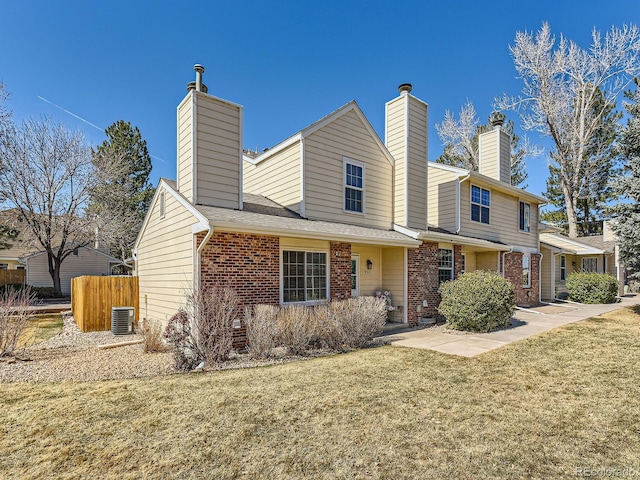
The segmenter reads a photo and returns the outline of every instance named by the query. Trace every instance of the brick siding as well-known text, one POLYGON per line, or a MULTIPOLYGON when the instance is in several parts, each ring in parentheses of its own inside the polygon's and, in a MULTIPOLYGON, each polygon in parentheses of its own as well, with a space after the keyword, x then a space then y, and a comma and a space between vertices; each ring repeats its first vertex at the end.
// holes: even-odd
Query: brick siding
POLYGON ((419 319, 426 316, 438 316, 437 307, 440 302, 440 296, 437 292, 439 287, 438 278, 438 244, 433 242, 425 242, 417 248, 408 250, 408 297, 407 316, 408 324, 412 326, 418 325, 419 319), (423 300, 427 300, 429 307, 423 307, 423 300))
MULTIPOLYGON (((204 247, 201 256, 201 286, 216 285, 233 288, 237 293, 239 301, 239 313, 238 318, 242 319, 244 315, 244 307, 257 304, 267 304, 278 305, 280 298, 279 278, 280 274, 280 253, 279 238, 275 236, 232 233, 222 232, 215 232, 204 247)), ((246 330, 243 322, 242 328, 234 330, 234 347, 238 348, 246 345, 246 330)), ((205 234, 198 234, 196 240, 198 246, 202 241, 205 234)))
POLYGON ((335 242, 330 242, 330 292, 331 300, 343 300, 351 297, 351 245, 347 243, 335 242))
POLYGON ((519 252, 512 252, 504 255, 504 274, 505 278, 512 282, 515 288, 516 305, 523 307, 535 306, 539 304, 539 286, 540 274, 539 276, 540 258, 540 254, 530 254, 530 281, 531 285, 528 289, 522 286, 522 263, 523 253, 519 252))

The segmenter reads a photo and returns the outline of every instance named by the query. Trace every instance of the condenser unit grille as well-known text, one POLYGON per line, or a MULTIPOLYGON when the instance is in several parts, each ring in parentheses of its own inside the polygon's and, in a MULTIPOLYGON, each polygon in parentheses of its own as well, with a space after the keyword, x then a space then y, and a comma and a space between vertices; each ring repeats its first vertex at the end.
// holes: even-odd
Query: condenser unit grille
POLYGON ((132 334, 134 333, 135 315, 135 309, 132 307, 112 307, 111 326, 111 330, 114 335, 121 335, 132 334))

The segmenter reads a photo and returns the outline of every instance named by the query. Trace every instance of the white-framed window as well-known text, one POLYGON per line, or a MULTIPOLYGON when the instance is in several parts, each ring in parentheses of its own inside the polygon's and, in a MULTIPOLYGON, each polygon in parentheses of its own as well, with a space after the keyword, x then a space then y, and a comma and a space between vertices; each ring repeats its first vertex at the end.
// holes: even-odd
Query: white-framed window
POLYGON ((15 267, 17 268, 15 269, 20 270, 24 270, 27 268, 23 265, 19 265, 15 267))
POLYGON ((8 268, 8 264, 6 263, 0 263, 0 270, 7 270, 8 268))
POLYGON ((560 259, 560 280, 565 282, 566 278, 566 256, 561 254, 560 259))
POLYGON ((520 200, 519 205, 519 231, 530 233, 530 212, 531 208, 529 203, 526 203, 520 200))
POLYGON ((522 286, 525 288, 530 288, 531 286, 530 260, 530 254, 525 253, 522 258, 522 286))
POLYGON ((282 250, 282 287, 283 303, 304 302, 320 301, 328 298, 328 273, 327 256, 327 252, 282 250))
POLYGON ((76 247, 73 251, 73 256, 79 256, 79 249, 77 248, 76 247))
POLYGON ((489 190, 473 185, 471 187, 471 220, 474 221, 486 224, 490 224, 490 199, 491 195, 489 190))
POLYGON ((350 159, 344 158, 343 162, 344 166, 344 210, 348 212, 360 213, 364 213, 364 181, 365 169, 364 164, 350 159))
POLYGON ((462 264, 462 268, 461 273, 465 273, 466 271, 466 253, 462 253, 461 256, 462 264))
POLYGON ((597 262, 597 257, 586 257, 582 259, 582 271, 585 272, 596 272, 598 271, 597 262))
POLYGON ((453 269, 454 265, 453 256, 453 249, 439 248, 438 253, 438 263, 439 283, 453 279, 453 269))
POLYGON ((165 202, 165 192, 164 190, 160 192, 159 201, 159 215, 161 219, 165 217, 165 211, 166 207, 165 202))

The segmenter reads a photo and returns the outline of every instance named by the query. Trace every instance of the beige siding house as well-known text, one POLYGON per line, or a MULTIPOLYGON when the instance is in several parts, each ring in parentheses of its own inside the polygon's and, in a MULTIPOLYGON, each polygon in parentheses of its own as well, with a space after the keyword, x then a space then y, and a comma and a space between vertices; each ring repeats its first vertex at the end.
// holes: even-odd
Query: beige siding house
MULTIPOLYGON (((88 275, 110 275, 113 267, 123 264, 120 260, 105 253, 89 247, 79 247, 62 262, 60 269, 61 292, 65 295, 71 295, 71 279, 79 276, 88 275)), ((20 259, 26 267, 26 284, 36 287, 53 287, 53 282, 49 272, 47 252, 42 251, 20 259)))
POLYGON ((620 261, 615 233, 611 230, 609 221, 605 221, 603 227, 603 235, 595 235, 571 239, 561 234, 558 228, 548 225, 540 225, 540 244, 543 255, 542 272, 542 299, 563 298, 567 296, 566 279, 572 272, 587 271, 611 274, 618 282, 620 295, 624 293, 625 278, 625 270, 620 261))
POLYGON ((439 284, 467 270, 482 268, 500 270, 522 290, 518 300, 523 304, 535 303, 540 296, 529 293, 537 287, 538 264, 534 256, 538 251, 537 230, 537 212, 541 199, 505 183, 501 177, 508 136, 499 130, 485 138, 495 153, 484 155, 483 164, 491 175, 437 166, 428 161, 428 105, 411 94, 411 84, 400 85, 398 96, 385 104, 385 141, 381 141, 357 103, 353 100, 271 148, 256 152, 242 150, 243 107, 208 94, 202 80, 203 67, 196 66, 196 78, 177 111, 177 181, 162 179, 133 250, 140 287, 141 317, 168 320, 184 302, 187 291, 217 285, 235 288, 242 306, 258 304, 311 304, 390 290, 394 308, 392 320, 417 325, 423 318, 438 315, 439 284), (532 265, 526 272, 534 280, 526 292, 522 287, 524 255, 532 265), (473 218, 486 216, 490 224, 477 226, 473 218), (482 205, 488 191, 492 205, 482 205), (522 216, 527 227, 517 228, 522 216))

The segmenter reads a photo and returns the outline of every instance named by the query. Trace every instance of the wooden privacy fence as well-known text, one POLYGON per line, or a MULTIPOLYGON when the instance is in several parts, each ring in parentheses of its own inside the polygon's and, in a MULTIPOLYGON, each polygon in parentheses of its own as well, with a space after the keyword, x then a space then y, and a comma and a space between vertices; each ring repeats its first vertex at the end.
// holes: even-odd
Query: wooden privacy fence
POLYGON ((0 270, 0 285, 15 284, 25 284, 25 278, 26 270, 20 269, 22 270, 10 270, 0 270))
POLYGON ((138 277, 122 276, 81 276, 72 279, 71 299, 73 315, 76 323, 82 332, 101 331, 107 331, 111 329, 111 317, 112 307, 134 307, 136 322, 139 314, 139 300, 138 277))

